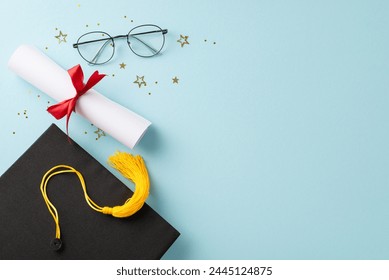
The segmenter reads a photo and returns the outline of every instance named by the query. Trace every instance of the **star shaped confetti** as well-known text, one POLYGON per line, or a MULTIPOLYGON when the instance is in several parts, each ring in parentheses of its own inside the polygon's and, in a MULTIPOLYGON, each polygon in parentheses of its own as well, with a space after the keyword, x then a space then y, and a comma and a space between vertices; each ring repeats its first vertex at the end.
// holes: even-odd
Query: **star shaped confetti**
POLYGON ((66 40, 67 34, 62 33, 62 31, 60 31, 59 34, 60 35, 54 36, 57 40, 58 38, 58 42, 59 44, 63 42, 65 43, 67 42, 66 40))
POLYGON ((173 84, 176 83, 174 84, 178 84, 179 80, 176 75, 173 79, 172 77, 173 84))
POLYGON ((93 132, 97 134, 97 136, 96 140, 97 140, 101 137, 106 136, 105 132, 98 128, 99 129, 93 132))
POLYGON ((180 39, 176 41, 179 42, 181 45, 181 47, 184 47, 185 44, 189 44, 188 39, 189 36, 185 36, 180 34, 180 39))
POLYGON ((132 82, 138 84, 138 85, 140 89, 142 85, 146 86, 146 82, 144 80, 144 76, 141 76, 141 77, 137 75, 136 77, 137 77, 136 81, 132 82))
POLYGON ((126 65, 125 63, 121 63, 119 64, 120 68, 121 69, 125 69, 126 65))

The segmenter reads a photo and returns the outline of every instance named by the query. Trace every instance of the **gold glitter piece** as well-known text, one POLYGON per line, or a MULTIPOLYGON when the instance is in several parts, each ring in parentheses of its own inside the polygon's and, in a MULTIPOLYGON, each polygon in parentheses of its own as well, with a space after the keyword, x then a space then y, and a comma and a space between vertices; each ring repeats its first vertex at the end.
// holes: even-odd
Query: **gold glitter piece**
POLYGON ((14 135, 17 133, 14 131, 13 134, 14 135))
POLYGON ((155 84, 158 84, 158 81, 155 81, 155 84))
POLYGON ((115 77, 115 74, 112 74, 112 77, 115 77))
POLYGON ((97 136, 96 140, 97 140, 101 137, 106 136, 105 132, 98 128, 96 131, 93 132, 97 134, 97 136))
POLYGON ((84 134, 87 134, 87 131, 84 131, 84 134))
POLYGON ((120 63, 119 66, 120 64, 120 69, 125 69, 126 65, 125 63, 120 63))
POLYGON ((124 18, 127 18, 127 16, 124 16, 124 18))
POLYGON ((144 76, 139 76, 137 75, 136 81, 132 82, 138 84, 138 85, 140 89, 142 85, 146 86, 147 85, 145 81, 144 80, 144 76))
POLYGON ((77 6, 79 9, 81 5, 79 4, 77 4, 77 6))
POLYGON ((67 42, 66 40, 67 34, 62 33, 62 31, 60 31, 59 34, 60 35, 54 36, 57 40, 58 38, 58 42, 59 44, 63 42, 65 43, 67 42))
POLYGON ((189 36, 185 36, 180 34, 180 39, 176 41, 179 42, 181 45, 182 48, 185 44, 189 44, 188 40, 189 36))
POLYGON ((178 84, 179 79, 178 79, 176 75, 173 79, 172 77, 173 84, 176 83, 174 84, 178 84))
POLYGON ((151 95, 151 92, 149 92, 148 95, 151 95))
POLYGON ((100 23, 97 23, 97 26, 100 26, 100 23))

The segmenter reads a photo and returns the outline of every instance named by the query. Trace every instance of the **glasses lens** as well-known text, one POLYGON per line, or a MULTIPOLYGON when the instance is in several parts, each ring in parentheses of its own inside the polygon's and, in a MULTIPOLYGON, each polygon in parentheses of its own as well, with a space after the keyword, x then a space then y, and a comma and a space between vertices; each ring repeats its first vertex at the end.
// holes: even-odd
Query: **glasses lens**
POLYGON ((80 37, 77 43, 78 45, 78 50, 80 54, 85 60, 91 64, 102 64, 107 62, 113 57, 114 53, 114 42, 111 36, 104 32, 90 32, 80 37))
POLYGON ((160 27, 153 25, 143 25, 134 28, 129 32, 128 37, 128 44, 132 51, 139 56, 146 57, 150 57, 155 55, 159 53, 163 47, 165 39, 162 29, 160 27))

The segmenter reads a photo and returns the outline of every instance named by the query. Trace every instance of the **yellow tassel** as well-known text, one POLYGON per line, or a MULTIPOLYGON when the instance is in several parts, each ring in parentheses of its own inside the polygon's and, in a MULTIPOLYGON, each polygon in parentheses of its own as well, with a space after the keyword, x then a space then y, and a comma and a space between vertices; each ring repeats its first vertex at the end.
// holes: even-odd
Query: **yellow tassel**
POLYGON ((102 207, 98 205, 88 196, 85 182, 81 173, 72 167, 65 165, 58 165, 50 169, 43 177, 40 187, 43 197, 48 209, 54 220, 56 227, 56 237, 52 242, 54 250, 58 250, 61 246, 59 219, 58 211, 48 198, 47 193, 47 184, 52 177, 59 174, 68 173, 75 173, 79 179, 84 192, 84 196, 88 205, 94 210, 101 213, 111 215, 118 218, 123 218, 128 217, 136 213, 144 204, 149 194, 149 188, 150 186, 148 173, 143 158, 138 155, 134 156, 128 153, 122 152, 116 152, 115 154, 109 157, 108 162, 111 166, 118 170, 121 174, 135 184, 135 189, 132 197, 128 198, 123 205, 119 206, 109 207, 108 206, 102 207))
POLYGON ((115 154, 109 157, 108 162, 111 166, 118 170, 122 175, 131 181, 135 184, 135 188, 134 193, 124 204, 120 206, 116 206, 112 208, 108 207, 103 207, 103 214, 110 214, 115 217, 121 218, 130 216, 137 212, 144 204, 149 194, 149 186, 150 186, 148 173, 144 161, 142 157, 138 155, 134 156, 128 153, 122 152, 116 152, 115 154))

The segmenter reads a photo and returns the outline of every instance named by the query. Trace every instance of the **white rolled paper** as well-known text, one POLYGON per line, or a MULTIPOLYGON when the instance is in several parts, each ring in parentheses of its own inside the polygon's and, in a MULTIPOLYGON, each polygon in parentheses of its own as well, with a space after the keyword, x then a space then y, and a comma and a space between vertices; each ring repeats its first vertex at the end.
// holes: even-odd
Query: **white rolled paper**
MULTIPOLYGON (((122 106, 112 101, 96 91, 91 89, 78 99, 76 107, 76 113, 82 115, 97 127, 132 149, 137 144, 151 124, 151 122, 122 106)), ((26 45, 21 45, 12 55, 7 66, 19 76, 40 90, 59 102, 74 97, 76 93, 69 75, 67 71, 62 68, 52 60, 34 47, 26 45)))

